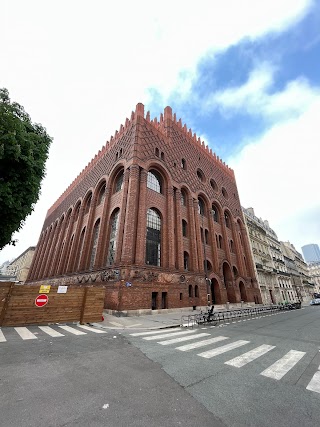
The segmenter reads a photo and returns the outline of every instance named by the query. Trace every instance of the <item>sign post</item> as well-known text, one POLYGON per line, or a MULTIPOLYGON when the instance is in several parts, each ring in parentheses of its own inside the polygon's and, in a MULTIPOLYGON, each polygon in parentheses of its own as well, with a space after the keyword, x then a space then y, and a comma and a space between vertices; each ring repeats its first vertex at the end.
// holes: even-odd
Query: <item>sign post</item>
POLYGON ((42 307, 48 303, 48 295, 44 294, 41 294, 37 296, 35 300, 35 305, 38 307, 42 307))

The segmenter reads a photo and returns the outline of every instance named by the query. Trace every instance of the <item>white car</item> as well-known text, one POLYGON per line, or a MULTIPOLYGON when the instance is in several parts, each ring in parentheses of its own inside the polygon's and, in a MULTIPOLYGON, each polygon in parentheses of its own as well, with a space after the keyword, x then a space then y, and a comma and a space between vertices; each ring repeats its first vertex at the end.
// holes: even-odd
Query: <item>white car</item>
POLYGON ((315 298, 317 299, 314 299, 310 301, 310 305, 320 305, 320 298, 315 298))

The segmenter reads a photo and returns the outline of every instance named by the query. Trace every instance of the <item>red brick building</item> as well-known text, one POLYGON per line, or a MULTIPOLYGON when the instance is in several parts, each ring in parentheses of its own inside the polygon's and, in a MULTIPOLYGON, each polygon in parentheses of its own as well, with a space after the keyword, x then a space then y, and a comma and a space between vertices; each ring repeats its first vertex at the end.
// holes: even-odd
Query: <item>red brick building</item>
POLYGON ((260 292, 256 281, 254 267, 233 171, 224 163, 172 114, 171 107, 166 107, 159 120, 150 120, 150 113, 144 114, 144 105, 138 104, 135 111, 120 129, 101 150, 49 210, 46 217, 28 278, 28 282, 55 283, 83 283, 104 284, 106 288, 105 307, 114 310, 158 309, 206 305, 208 301, 217 304, 261 301, 260 292))

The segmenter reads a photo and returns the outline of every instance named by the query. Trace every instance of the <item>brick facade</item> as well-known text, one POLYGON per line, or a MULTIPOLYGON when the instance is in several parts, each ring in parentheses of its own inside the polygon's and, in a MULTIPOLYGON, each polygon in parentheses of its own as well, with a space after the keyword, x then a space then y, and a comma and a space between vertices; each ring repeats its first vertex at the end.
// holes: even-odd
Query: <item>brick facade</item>
POLYGON ((94 282, 107 285, 105 307, 116 310, 157 309, 207 305, 207 292, 211 303, 262 302, 257 283, 247 234, 233 171, 173 115, 170 107, 166 107, 159 120, 150 120, 150 113, 144 114, 144 106, 138 103, 136 109, 116 133, 48 211, 39 240, 27 282, 70 283, 94 282), (147 225, 152 236, 159 236, 159 245, 153 254, 158 260, 151 259, 151 250, 146 251, 147 225), (147 211, 155 216, 160 225, 158 231, 147 224, 147 211), (148 179, 156 178, 156 188, 151 188, 148 179))

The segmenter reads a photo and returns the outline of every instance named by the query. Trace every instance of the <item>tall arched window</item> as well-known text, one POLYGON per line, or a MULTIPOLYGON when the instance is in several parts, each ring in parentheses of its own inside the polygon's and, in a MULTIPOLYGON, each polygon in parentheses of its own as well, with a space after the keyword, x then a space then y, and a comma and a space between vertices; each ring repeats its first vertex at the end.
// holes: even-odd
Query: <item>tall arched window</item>
POLYGON ((183 218, 182 223, 182 229, 183 237, 187 237, 188 233, 187 232, 187 223, 183 218))
POLYGON ((186 191, 182 189, 181 192, 181 204, 182 206, 186 206, 187 204, 187 196, 186 191))
POLYGON ((114 193, 121 191, 123 187, 124 173, 123 168, 117 175, 115 180, 114 193))
POLYGON ((97 205, 98 205, 102 204, 105 198, 105 194, 106 186, 105 183, 101 188, 99 192, 98 198, 98 202, 97 205))
POLYGON ((185 250, 184 255, 184 270, 188 271, 189 269, 189 256, 187 252, 185 250))
POLYGON ((147 214, 147 219, 146 242, 146 264, 158 266, 162 265, 161 264, 161 219, 159 214, 156 210, 152 209, 148 209, 147 214))
POLYGON ((92 195, 90 195, 87 200, 86 202, 85 209, 85 215, 89 212, 92 198, 92 195))
POLYGON ((81 233, 80 240, 79 252, 78 259, 78 265, 77 270, 81 269, 80 268, 81 259, 83 251, 84 245, 85 235, 86 227, 84 227, 81 233))
POLYGON ((113 265, 115 260, 116 250, 117 236, 119 224, 119 216, 120 210, 118 209, 113 212, 113 213, 111 217, 110 226, 110 233, 108 250, 107 261, 107 265, 113 265))
POLYGON ((198 198, 198 211, 201 216, 205 216, 205 206, 204 201, 200 198, 198 198))
POLYGON ((148 172, 147 179, 147 187, 159 193, 162 193, 162 180, 160 174, 154 170, 152 170, 148 172))
POLYGON ((98 219, 95 224, 93 231, 93 241, 90 259, 90 264, 89 268, 91 269, 93 268, 96 254, 98 240, 100 224, 100 219, 98 219))
POLYGON ((193 289, 192 285, 189 285, 189 289, 188 287, 189 293, 189 297, 193 297, 193 289))
POLYGON ((225 213, 224 217, 225 215, 225 223, 226 227, 230 228, 230 219, 228 213, 225 213))
POLYGON ((218 223, 220 222, 219 219, 219 215, 217 207, 214 205, 212 205, 212 212, 213 220, 218 223))

